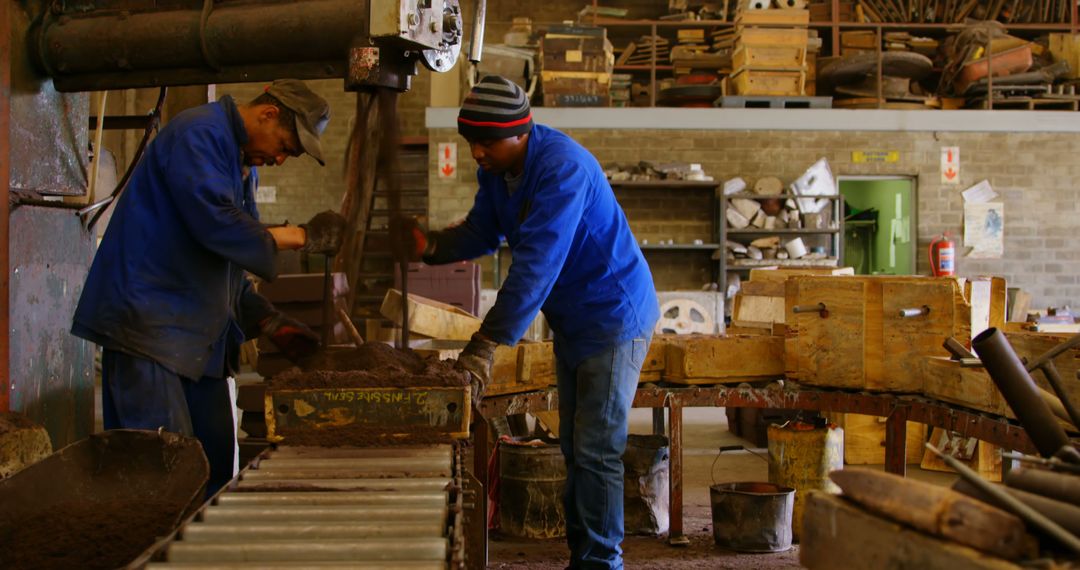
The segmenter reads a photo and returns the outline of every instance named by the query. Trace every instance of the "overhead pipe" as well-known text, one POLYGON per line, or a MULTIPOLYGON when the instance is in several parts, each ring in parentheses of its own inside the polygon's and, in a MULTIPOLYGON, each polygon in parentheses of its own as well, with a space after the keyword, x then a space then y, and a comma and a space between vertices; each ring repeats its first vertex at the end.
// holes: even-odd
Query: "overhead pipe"
POLYGON ((1066 433, 1038 393, 1036 385, 1002 332, 996 328, 989 328, 977 336, 973 341, 973 347, 996 385, 1017 417, 1041 455, 1051 457, 1062 451, 1072 449, 1066 433))

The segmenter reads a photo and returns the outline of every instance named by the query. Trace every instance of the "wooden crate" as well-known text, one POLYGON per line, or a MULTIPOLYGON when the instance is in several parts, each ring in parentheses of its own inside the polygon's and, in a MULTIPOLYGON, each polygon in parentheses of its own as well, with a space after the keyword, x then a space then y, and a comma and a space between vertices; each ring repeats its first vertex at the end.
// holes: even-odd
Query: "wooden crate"
POLYGON ((922 392, 926 356, 947 356, 942 343, 951 336, 965 343, 970 341, 971 309, 958 280, 950 278, 900 277, 810 277, 793 277, 787 281, 786 311, 789 316, 789 335, 796 339, 788 345, 794 352, 787 364, 790 375, 809 385, 914 393, 922 392), (815 306, 820 303, 826 305, 827 315, 824 319, 816 312, 793 314, 794 306, 815 306), (899 309, 929 307, 930 314, 912 318, 899 317, 899 309))
POLYGON ((780 69, 801 68, 805 66, 807 51, 806 47, 793 47, 757 46, 745 45, 737 48, 732 57, 732 68, 737 69, 745 68, 760 69, 771 69, 776 68, 780 69))
MULTIPOLYGON (((407 297, 409 304, 408 310, 409 328, 411 332, 432 338, 451 340, 469 340, 474 333, 479 330, 482 321, 476 317, 460 308, 423 297, 411 294, 407 297)), ((383 316, 400 326, 402 317, 402 297, 400 291, 391 288, 385 296, 380 311, 383 316)))
POLYGON ((759 69, 741 68, 731 76, 731 83, 736 95, 783 96, 800 96, 805 94, 805 85, 806 73, 804 69, 796 70, 759 69))
MULTIPOLYGON (((492 376, 492 383, 488 388, 488 394, 494 394, 493 389, 497 391, 518 384, 518 372, 519 350, 520 345, 514 346, 499 345, 496 349, 494 357, 492 376)), ((456 360, 468 341, 440 339, 428 339, 414 346, 412 350, 422 357, 440 360, 456 360)))
POLYGON ((759 26, 766 27, 773 26, 788 27, 807 26, 810 20, 810 11, 806 9, 796 9, 785 8, 781 9, 755 10, 740 10, 735 17, 736 26, 759 26))
MULTIPOLYGON (((885 432, 886 418, 857 414, 831 414, 826 414, 830 421, 844 429, 844 443, 845 463, 851 465, 880 465, 885 463, 885 432)), ((927 425, 915 422, 907 422, 907 433, 906 458, 908 464, 916 464, 922 462, 927 425)))
POLYGON ((672 340, 667 346, 664 379, 669 382, 680 384, 701 384, 734 383, 772 379, 783 375, 783 365, 784 337, 765 335, 716 336, 710 335, 688 335, 672 340))
MULTIPOLYGON (((1027 358, 1030 362, 1057 345, 1069 339, 1073 335, 1053 333, 1043 333, 1028 331, 1018 331, 1012 332, 1006 331, 1006 337, 1020 358, 1027 358)), ((1055 366, 1063 379, 1066 391, 1073 402, 1080 402, 1080 381, 1077 381, 1077 372, 1080 368, 1080 349, 1073 349, 1065 351, 1054 359, 1055 366)), ((1031 375, 1037 385, 1050 392, 1054 393, 1052 388, 1041 371, 1036 371, 1031 375)))
POLYGON ((523 342, 518 345, 519 350, 517 361, 517 381, 520 385, 535 387, 545 387, 556 384, 556 367, 554 351, 552 342, 545 341, 543 342, 523 342))
MULTIPOLYGON (((970 457, 954 457, 978 473, 984 479, 995 482, 1001 482, 1001 448, 992 444, 972 438, 964 438, 952 435, 944 429, 934 427, 931 431, 930 442, 939 449, 948 452, 950 448, 948 440, 961 440, 966 444, 972 446, 970 457)), ((920 467, 925 470, 943 472, 955 472, 945 462, 932 452, 924 449, 924 454, 920 467)))
POLYGON ((806 29, 781 29, 759 28, 744 28, 735 35, 735 46, 780 47, 796 47, 805 49, 808 44, 808 35, 806 29))
POLYGON ((923 393, 931 398, 967 407, 972 409, 1010 417, 1015 417, 998 389, 984 368, 980 367, 962 367, 960 363, 947 357, 926 357, 926 361, 923 393))
POLYGON ((1069 65, 1069 70, 1066 77, 1072 79, 1080 77, 1080 35, 1065 33, 1051 33, 1049 36, 1049 50, 1055 62, 1060 61, 1066 61, 1069 65))

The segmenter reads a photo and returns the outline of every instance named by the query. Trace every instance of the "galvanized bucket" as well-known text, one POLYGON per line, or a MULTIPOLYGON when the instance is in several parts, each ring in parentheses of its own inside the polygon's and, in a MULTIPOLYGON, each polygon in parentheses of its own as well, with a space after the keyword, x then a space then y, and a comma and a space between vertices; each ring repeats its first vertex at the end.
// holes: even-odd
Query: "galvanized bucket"
POLYGON ((786 551, 792 547, 792 530, 791 525, 795 492, 793 488, 762 482, 733 482, 710 486, 714 541, 718 546, 740 552, 765 553, 786 551))

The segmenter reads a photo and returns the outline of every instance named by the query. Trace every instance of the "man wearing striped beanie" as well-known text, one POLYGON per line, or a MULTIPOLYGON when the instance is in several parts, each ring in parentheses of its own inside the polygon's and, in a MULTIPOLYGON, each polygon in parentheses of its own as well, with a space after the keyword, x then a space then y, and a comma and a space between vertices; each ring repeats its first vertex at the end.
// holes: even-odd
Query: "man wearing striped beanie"
POLYGON ((479 398, 490 379, 494 351, 497 344, 515 345, 542 309, 554 335, 560 406, 560 445, 567 464, 566 522, 571 568, 622 568, 623 510, 623 453, 627 442, 628 414, 659 309, 650 271, 599 163, 588 151, 562 132, 533 122, 529 101, 521 87, 502 77, 486 76, 470 91, 459 113, 458 127, 479 167, 477 174, 479 188, 472 208, 461 225, 426 235, 415 226, 404 234, 417 257, 432 265, 492 255, 505 239, 512 254, 512 263, 495 303, 457 362, 474 376, 474 393, 479 398))

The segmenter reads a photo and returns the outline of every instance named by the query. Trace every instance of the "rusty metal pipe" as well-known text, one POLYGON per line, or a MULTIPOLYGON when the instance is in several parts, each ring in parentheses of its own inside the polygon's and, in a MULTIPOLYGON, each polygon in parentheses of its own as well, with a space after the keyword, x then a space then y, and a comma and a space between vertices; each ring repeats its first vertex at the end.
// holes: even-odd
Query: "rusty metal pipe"
POLYGON ((899 317, 904 318, 910 318, 927 315, 930 313, 930 308, 925 305, 920 308, 908 308, 900 309, 898 312, 899 317))
POLYGON ((287 74, 305 79, 343 77, 348 49, 365 37, 369 2, 352 0, 305 0, 293 2, 240 2, 227 0, 216 4, 202 24, 202 2, 192 2, 180 9, 94 10, 87 13, 72 12, 45 19, 32 31, 32 56, 40 69, 53 78, 59 91, 78 91, 104 87, 118 88, 207 83, 268 81, 287 74), (275 67, 295 64, 285 72, 275 67))
POLYGON ((1020 468, 1009 471, 1005 478, 1006 485, 1053 499, 1066 502, 1075 505, 1080 505, 1080 477, 1061 473, 1038 469, 1020 468))
POLYGON ((1048 359, 1039 367, 1043 372, 1047 380, 1067 414, 1069 422, 1076 427, 1080 427, 1080 411, 1071 399, 1069 394, 1065 387, 1065 383, 1052 359, 1048 359))
POLYGON ((1070 444, 1067 435, 1038 393, 1036 386, 1020 360, 1002 332, 996 328, 989 328, 977 336, 973 341, 973 346, 994 382, 1024 427, 1040 454, 1047 458, 1053 456, 1070 444))
POLYGON ((973 470, 962 462, 942 452, 930 443, 925 443, 926 448, 936 455, 965 479, 977 488, 1005 506, 1005 510, 1015 515, 1031 526, 1038 529, 1075 553, 1080 553, 1080 538, 1075 536, 1041 513, 1006 492, 1001 488, 990 483, 982 478, 973 470))
MULTIPOLYGON (((1080 507, 1032 493, 999 485, 998 488, 1042 514, 1076 536, 1080 536, 1080 507)), ((964 479, 959 479, 952 487, 952 489, 966 495, 1007 511, 1007 506, 1001 501, 980 489, 970 482, 964 479)))

